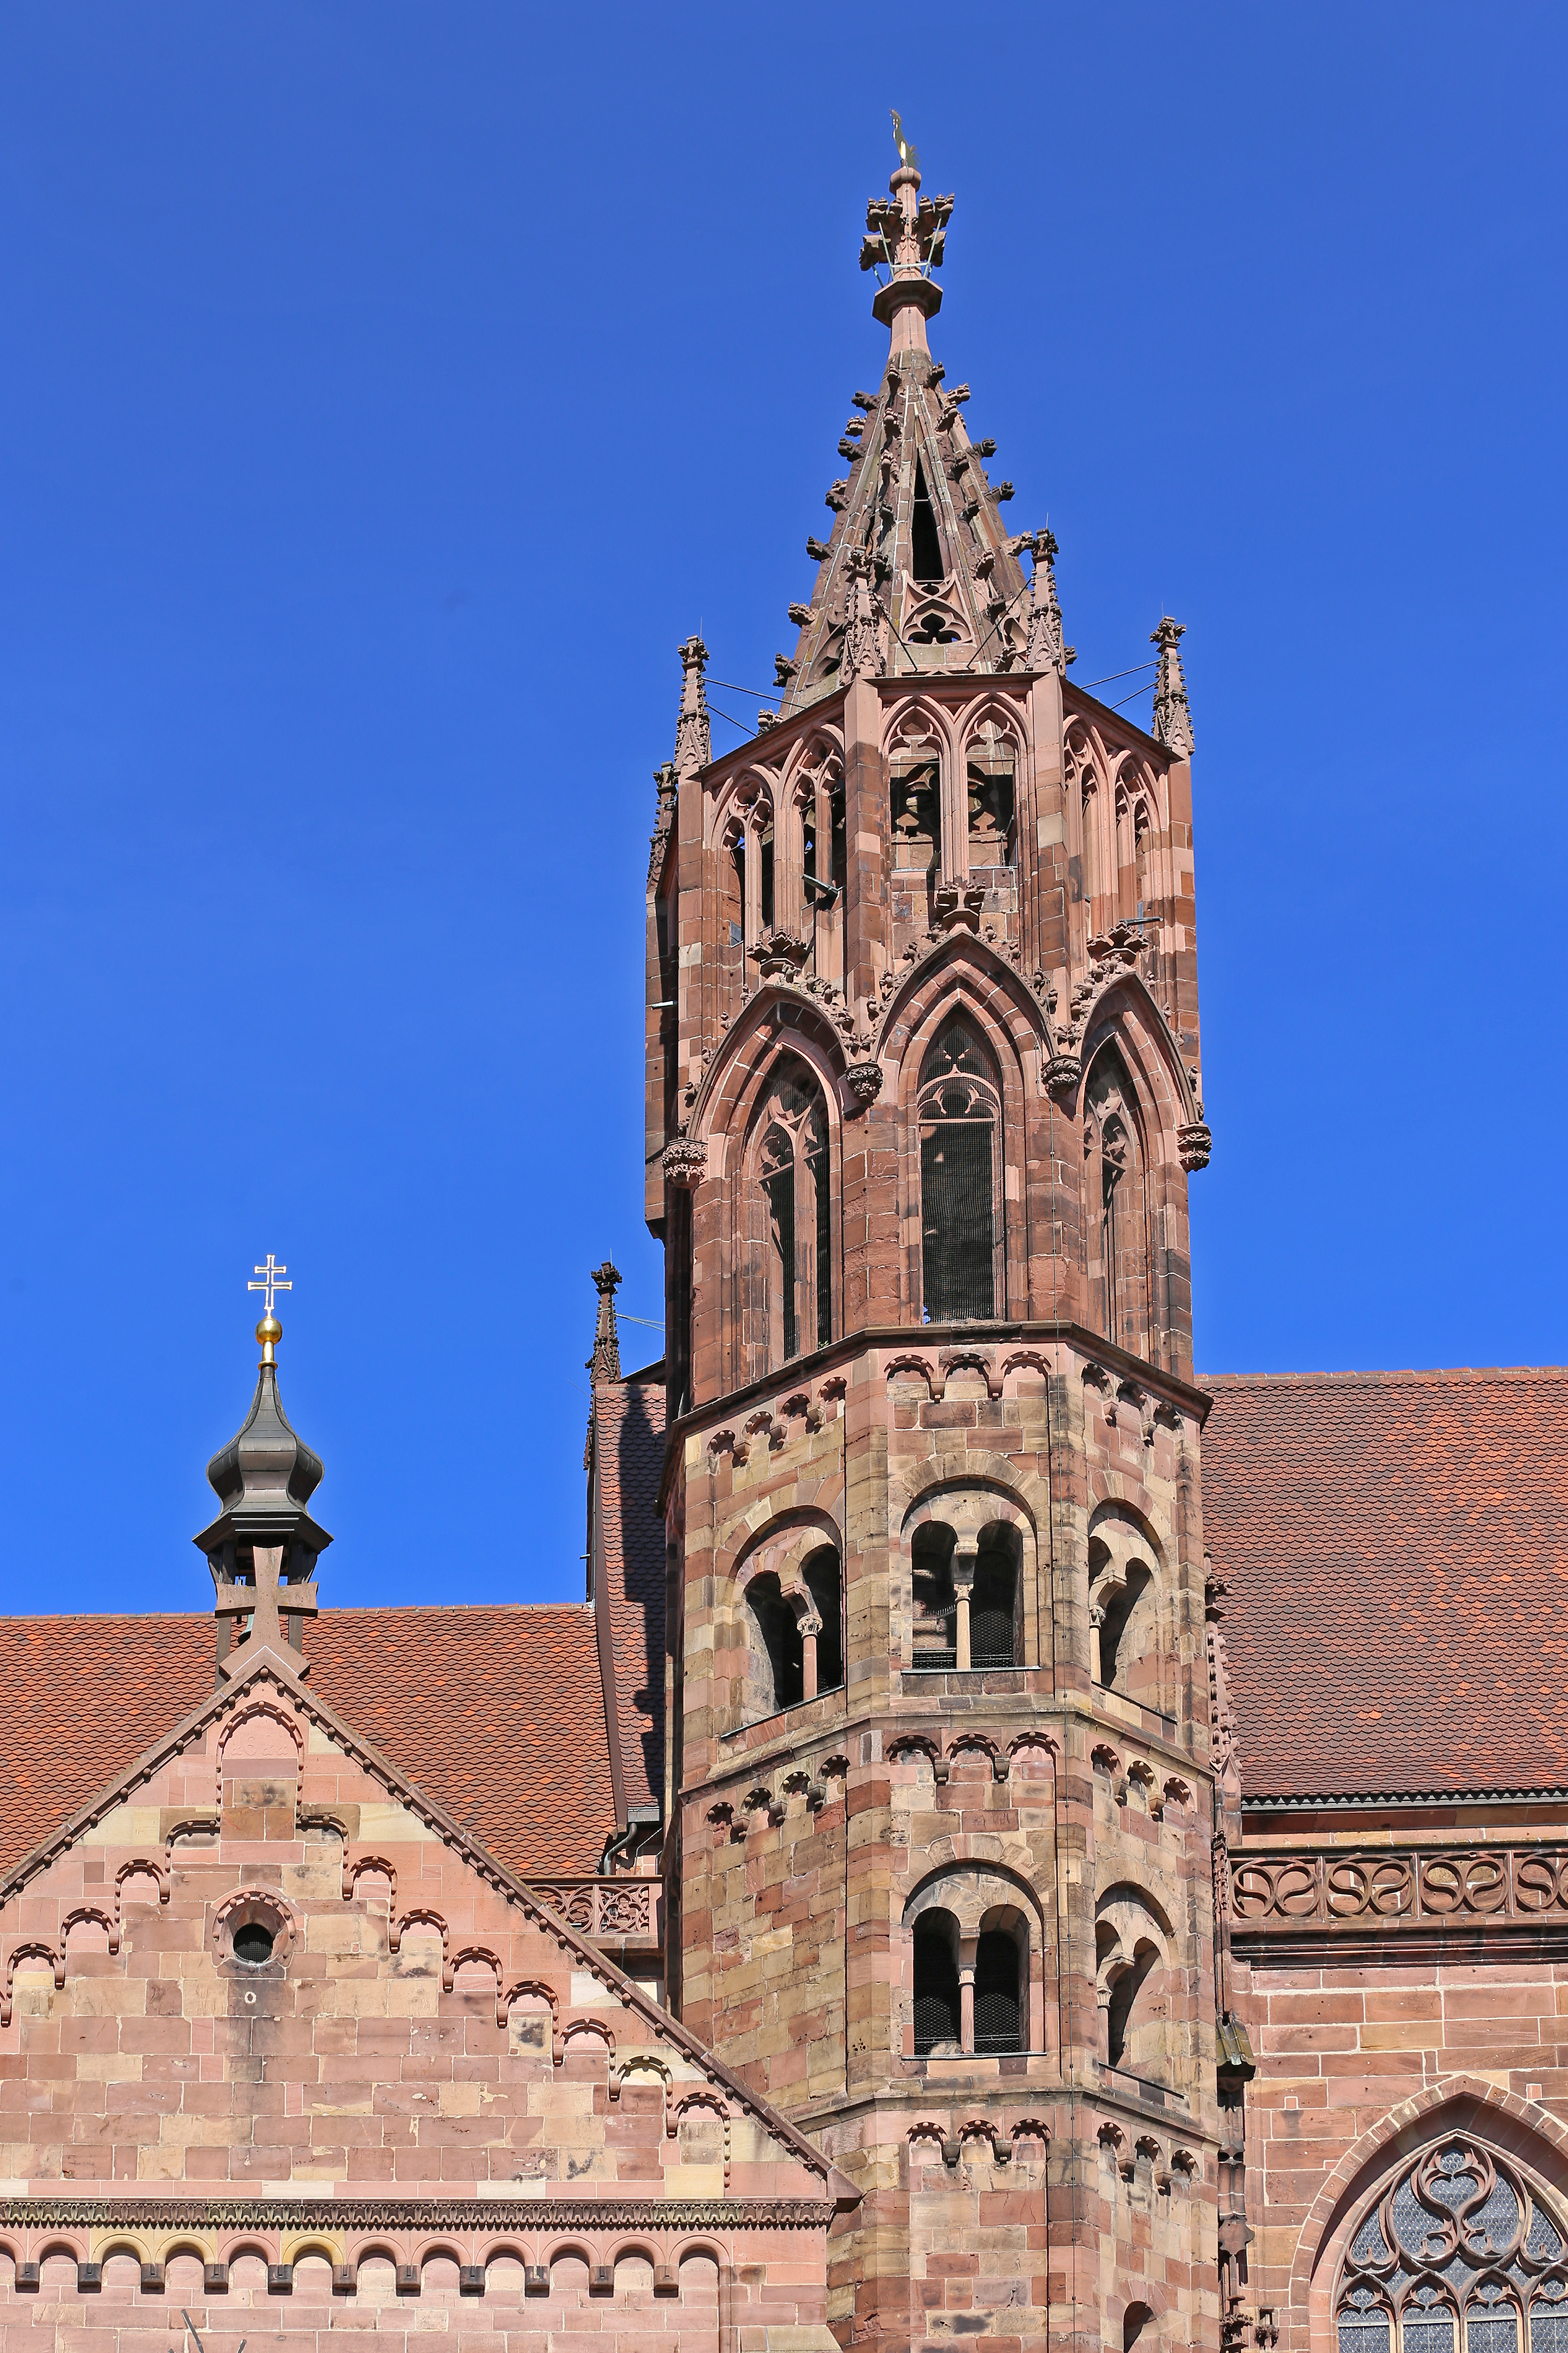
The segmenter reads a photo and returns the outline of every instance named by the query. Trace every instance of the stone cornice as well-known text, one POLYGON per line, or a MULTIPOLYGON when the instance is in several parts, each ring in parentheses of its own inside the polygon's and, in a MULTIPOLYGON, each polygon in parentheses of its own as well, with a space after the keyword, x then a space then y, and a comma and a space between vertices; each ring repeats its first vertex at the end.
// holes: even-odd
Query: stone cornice
POLYGON ((153 2196, 131 2190, 123 2195, 16 2196, 0 2200, 0 2226, 14 2230, 66 2228, 207 2232, 241 2230, 360 2232, 546 2233, 561 2231, 826 2230, 837 2211, 832 2202, 800 2200, 764 2200, 457 2197, 429 2199, 269 2195, 205 2200, 153 2196))
POLYGON ((681 1459, 686 1436, 740 1413, 768 1392, 800 1387, 825 1372, 872 1349, 893 1348, 928 1352, 958 1345, 978 1348, 1057 1342, 1190 1413, 1203 1427, 1215 1401, 1208 1391, 1118 1346, 1077 1322, 1054 1320, 927 1324, 873 1325, 847 1335, 828 1346, 795 1358, 788 1366, 699 1405, 669 1424, 655 1512, 662 1515, 668 1504, 672 1475, 681 1459))

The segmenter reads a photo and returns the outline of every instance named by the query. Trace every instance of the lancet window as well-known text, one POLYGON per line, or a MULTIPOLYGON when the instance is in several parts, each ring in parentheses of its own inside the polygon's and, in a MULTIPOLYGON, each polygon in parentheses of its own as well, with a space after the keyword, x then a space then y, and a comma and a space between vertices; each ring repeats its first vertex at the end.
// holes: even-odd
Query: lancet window
POLYGON ((1148 801, 1140 796, 1134 806, 1132 818, 1135 881, 1137 912, 1141 916, 1152 908, 1154 893, 1152 881, 1152 857, 1153 829, 1148 801))
POLYGON ((743 987, 747 907, 747 841, 743 823, 736 818, 726 829, 719 862, 718 954, 721 972, 727 986, 727 1001, 743 987))
POLYGON ((941 1029, 922 1064, 917 1109, 921 1152, 923 1317, 930 1324, 989 1318, 996 1313, 996 1261, 1002 1222, 996 1191, 1000 1098, 994 1071, 972 1027, 956 1015, 941 1029))
POLYGON ((752 1188, 753 1250, 752 1305, 765 1369, 774 1369, 832 1339, 832 1307, 829 1169, 827 1125, 821 1092, 805 1067, 791 1061, 776 1071, 756 1124, 752 1188))
POLYGON ((940 762, 933 753, 907 755, 895 762, 891 777, 891 818, 895 866, 925 871, 938 864, 940 849, 940 762))
POLYGON ((1135 1092, 1120 1055, 1110 1047, 1096 1059, 1087 1086, 1084 1133, 1089 1311, 1096 1325, 1108 1339, 1136 1355, 1149 1355, 1152 1324, 1146 1160, 1135 1092))
MULTIPOLYGON (((846 799, 841 768, 836 758, 823 760, 817 768, 802 776, 795 792, 800 849, 799 926, 810 949, 811 969, 816 977, 843 986, 844 897, 847 876, 846 799)), ((786 916, 786 927, 795 928, 793 916, 786 916)))
POLYGON ((966 769, 970 868, 1013 866, 1016 860, 1016 781, 1014 744, 993 721, 984 725, 969 747, 966 769))
POLYGON ((1568 2345, 1568 2254, 1558 2221, 1542 2204, 1522 2173, 1468 2135, 1453 2135, 1429 2147, 1405 2166, 1362 2218, 1349 2243, 1336 2303, 1338 2353, 1563 2353, 1568 2345))

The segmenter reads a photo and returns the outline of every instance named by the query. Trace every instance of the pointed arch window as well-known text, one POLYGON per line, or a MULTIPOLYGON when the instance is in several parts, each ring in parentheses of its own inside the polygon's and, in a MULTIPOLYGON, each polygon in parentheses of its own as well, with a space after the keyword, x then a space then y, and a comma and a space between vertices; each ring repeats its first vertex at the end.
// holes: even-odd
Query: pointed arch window
POLYGON ((759 1261, 752 1269, 764 1369, 777 1368, 807 1351, 827 1344, 832 1336, 830 1198, 827 1126, 821 1092, 805 1067, 790 1061, 776 1072, 759 1115, 752 1189, 759 1261))
POLYGON ((893 759, 890 780, 891 825, 895 867, 928 871, 938 863, 941 831, 940 805, 940 765, 933 749, 912 744, 902 747, 893 759))
POLYGON ((996 1313, 996 1256, 1001 1223, 996 1190, 1000 1096, 991 1064, 970 1024, 954 1015, 941 1029, 922 1064, 918 1106, 921 1165, 923 1314, 928 1324, 987 1319, 996 1313))
POLYGON ((1136 1355, 1150 1355, 1152 1329, 1146 1161, 1135 1091, 1120 1055, 1110 1047, 1095 1061, 1087 1085, 1084 1140, 1086 1172, 1086 1230, 1089 1241, 1089 1305, 1091 1317, 1107 1339, 1136 1355))
POLYGON ((1344 2261, 1335 2313, 1339 2353, 1560 2353, 1568 2341, 1568 2252, 1558 2219, 1545 2209, 1521 2171, 1468 2135, 1452 2135, 1421 2151, 1384 2188, 1356 2226, 1344 2261))

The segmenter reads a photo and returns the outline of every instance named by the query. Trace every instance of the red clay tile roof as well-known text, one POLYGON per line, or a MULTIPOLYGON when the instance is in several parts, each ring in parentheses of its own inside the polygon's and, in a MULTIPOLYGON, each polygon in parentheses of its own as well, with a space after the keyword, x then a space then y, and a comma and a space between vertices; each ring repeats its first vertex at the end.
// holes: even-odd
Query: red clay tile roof
POLYGON ((662 1792, 665 1698, 665 1529, 654 1509, 663 1460, 665 1421, 663 1368, 661 1364, 616 1384, 604 1380, 595 1388, 603 1469, 603 1531, 623 1770, 627 1807, 658 1802, 662 1792))
MULTIPOLYGON (((602 1694, 591 1612, 578 1605, 328 1609, 306 1631, 311 1686, 366 1741, 467 1827, 508 1867, 521 1875, 594 1872, 615 1823, 602 1694)), ((0 1619, 0 1690, 5 1695, 4 1772, 0 1772, 0 1870, 8 1869, 205 1698, 213 1688, 216 1630, 210 1615, 0 1619)))
POLYGON ((1568 1788, 1568 1372, 1527 1369, 1225 1377, 1205 1382, 1216 1399, 1203 1439, 1204 1524, 1216 1574, 1231 1581, 1225 1627, 1244 1799, 1568 1788))

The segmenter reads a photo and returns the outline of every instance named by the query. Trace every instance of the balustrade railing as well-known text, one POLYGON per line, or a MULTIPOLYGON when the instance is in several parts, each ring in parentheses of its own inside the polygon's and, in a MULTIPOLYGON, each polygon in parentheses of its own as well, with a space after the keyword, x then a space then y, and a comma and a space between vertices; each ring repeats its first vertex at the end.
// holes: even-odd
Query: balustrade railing
POLYGON ((651 1878, 584 1876, 528 1882, 533 1893, 561 1915, 571 1927, 595 1939, 658 1944, 660 1934, 660 1882, 651 1878))
POLYGON ((1232 1857, 1229 1894, 1232 1921, 1243 1931, 1254 1926, 1361 1930, 1464 1924, 1538 1925, 1543 1921, 1568 1920, 1568 1850, 1538 1846, 1448 1848, 1242 1852, 1232 1857))

